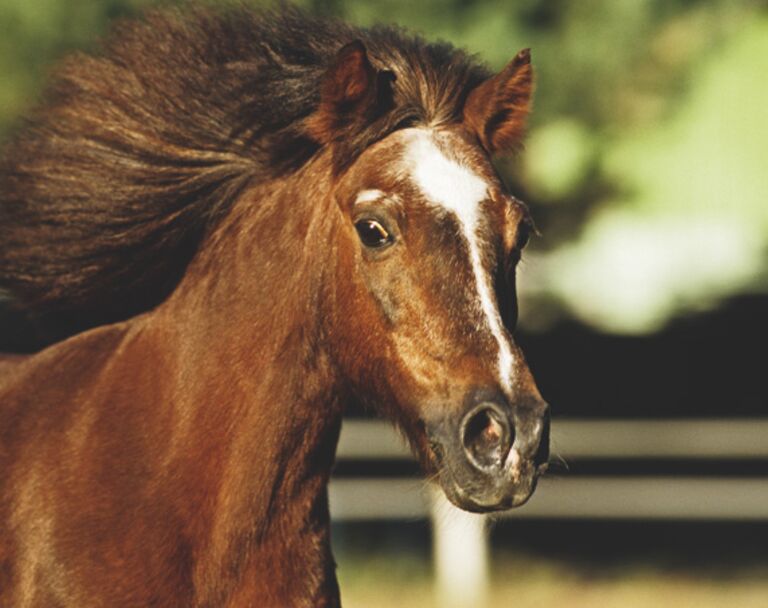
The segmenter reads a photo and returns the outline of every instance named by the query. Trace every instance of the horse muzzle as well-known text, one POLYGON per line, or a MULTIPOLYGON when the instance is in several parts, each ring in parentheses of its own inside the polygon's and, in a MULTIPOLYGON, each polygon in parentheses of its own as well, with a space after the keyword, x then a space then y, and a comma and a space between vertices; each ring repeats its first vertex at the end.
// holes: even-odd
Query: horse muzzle
POLYGON ((518 399, 511 404, 498 391, 473 391, 461 416, 447 417, 426 425, 429 441, 438 466, 440 483, 447 497, 460 508, 476 512, 496 511, 520 506, 528 500, 535 489, 538 478, 546 469, 549 458, 549 407, 539 397, 529 396, 518 399))

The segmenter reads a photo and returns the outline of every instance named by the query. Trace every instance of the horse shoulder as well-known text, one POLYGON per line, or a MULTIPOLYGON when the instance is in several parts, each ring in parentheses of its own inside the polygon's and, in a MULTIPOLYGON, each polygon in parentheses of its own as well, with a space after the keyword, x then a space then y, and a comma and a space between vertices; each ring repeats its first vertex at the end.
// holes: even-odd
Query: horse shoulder
POLYGON ((0 387, 2 387, 5 381, 4 379, 10 376, 11 373, 16 370, 21 363, 27 360, 32 356, 26 355, 0 353, 0 387))
MULTIPOLYGON (((142 355, 141 324, 127 322, 95 329, 73 337, 31 356, 3 356, 0 362, 0 606, 29 597, 46 605, 45 594, 53 589, 32 583, 32 579, 51 581, 72 577, 71 566, 88 570, 95 576, 98 568, 83 555, 77 530, 88 530, 94 539, 109 539, 119 521, 111 515, 123 513, 120 506, 130 503, 131 495, 140 495, 143 463, 140 452, 129 454, 120 447, 125 444, 132 448, 140 444, 140 422, 146 412, 139 407, 134 408, 137 373, 158 367, 142 355)), ((64 594, 56 604, 79 605, 75 595, 64 594)), ((104 556, 117 549, 104 543, 97 548, 104 556)), ((85 582, 78 593, 89 595, 85 582)), ((144 597, 134 605, 147 605, 144 597)))
MULTIPOLYGON (((93 329, 51 346, 33 355, 8 357, 4 356, 0 365, 0 478, 9 479, 11 470, 16 469, 22 471, 57 452, 64 458, 71 449, 76 437, 92 427, 92 421, 113 417, 112 411, 123 411, 120 392, 122 386, 130 385, 133 372, 130 365, 125 365, 126 360, 139 360, 142 356, 129 347, 134 333, 131 321, 93 329)), ((51 465, 55 467, 62 465, 53 458, 51 465)))
POLYGON ((129 331, 129 324, 123 323, 97 328, 72 337, 31 355, 20 355, 0 354, 0 417, 3 409, 18 401, 30 401, 55 391, 62 395, 77 392, 84 382, 95 375, 108 364, 129 331))

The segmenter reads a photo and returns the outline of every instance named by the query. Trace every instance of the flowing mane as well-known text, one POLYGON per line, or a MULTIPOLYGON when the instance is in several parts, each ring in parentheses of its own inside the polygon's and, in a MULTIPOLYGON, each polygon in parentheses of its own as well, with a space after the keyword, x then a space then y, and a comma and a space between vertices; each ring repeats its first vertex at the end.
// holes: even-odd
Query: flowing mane
POLYGON ((58 338, 92 326, 124 319, 149 309, 164 299, 174 288, 205 236, 250 183, 272 179, 300 168, 325 145, 308 127, 307 118, 319 107, 321 79, 341 46, 357 39, 365 43, 374 66, 386 76, 387 109, 336 145, 335 166, 341 170, 369 145, 402 127, 458 122, 467 94, 490 75, 484 66, 447 44, 433 44, 393 27, 362 29, 334 21, 311 17, 292 7, 271 12, 240 8, 214 12, 199 8, 189 11, 156 11, 138 21, 121 22, 97 55, 78 54, 60 67, 42 105, 5 148, 0 161, 0 289, 10 294, 14 307, 43 325, 56 325, 58 338))

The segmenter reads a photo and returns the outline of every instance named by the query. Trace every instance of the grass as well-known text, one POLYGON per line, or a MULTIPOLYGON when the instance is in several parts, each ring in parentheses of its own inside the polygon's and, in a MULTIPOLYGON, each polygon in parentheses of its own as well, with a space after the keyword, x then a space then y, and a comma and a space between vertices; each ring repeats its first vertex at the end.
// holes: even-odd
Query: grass
MULTIPOLYGON (((765 565, 713 568, 670 566, 647 561, 631 562, 610 560, 606 563, 580 564, 574 561, 536 557, 520 553, 500 553, 493 556, 492 582, 487 608, 722 608, 728 606, 743 608, 768 608, 768 569, 765 565)), ((355 551, 337 554, 344 608, 441 608, 437 602, 428 560, 424 557, 407 552, 391 552, 373 557, 369 554, 355 551)))

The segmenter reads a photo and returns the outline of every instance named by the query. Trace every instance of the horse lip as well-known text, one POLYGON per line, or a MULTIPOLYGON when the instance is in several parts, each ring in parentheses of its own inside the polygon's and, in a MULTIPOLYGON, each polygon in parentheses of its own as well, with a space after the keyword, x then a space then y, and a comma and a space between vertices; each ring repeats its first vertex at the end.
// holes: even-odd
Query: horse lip
POLYGON ((511 494, 498 498, 494 498, 486 501, 479 497, 471 497, 460 487, 455 485, 452 492, 446 492, 446 495, 460 508, 467 511, 478 513, 490 513, 509 510, 514 508, 518 508, 527 503, 532 496, 537 486, 537 476, 531 479, 530 485, 524 493, 520 493, 516 491, 511 494))
POLYGON ((450 467, 443 467, 441 478, 441 482, 447 497, 459 507, 468 511, 480 513, 496 512, 519 507, 527 503, 534 493, 540 477, 547 468, 546 464, 535 466, 531 461, 526 459, 515 469, 498 467, 493 473, 484 472, 470 483, 462 484, 456 477, 450 467))

